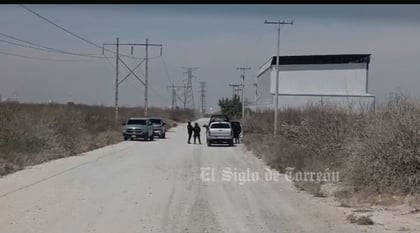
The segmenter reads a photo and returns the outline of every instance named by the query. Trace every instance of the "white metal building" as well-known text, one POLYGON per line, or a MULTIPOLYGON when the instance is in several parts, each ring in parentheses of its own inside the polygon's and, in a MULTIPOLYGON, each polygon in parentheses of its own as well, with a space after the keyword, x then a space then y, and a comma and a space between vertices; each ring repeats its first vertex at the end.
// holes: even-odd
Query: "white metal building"
MULTIPOLYGON (((369 72, 370 54, 341 54, 339 55, 312 55, 290 56, 280 56, 279 69, 279 108, 292 107, 299 107, 311 103, 327 102, 340 105, 345 107, 350 105, 354 108, 375 108, 375 96, 369 93, 369 72)), ((250 108, 255 110, 268 109, 273 108, 275 103, 276 63, 276 56, 275 55, 259 68, 257 77, 255 103, 250 108)))

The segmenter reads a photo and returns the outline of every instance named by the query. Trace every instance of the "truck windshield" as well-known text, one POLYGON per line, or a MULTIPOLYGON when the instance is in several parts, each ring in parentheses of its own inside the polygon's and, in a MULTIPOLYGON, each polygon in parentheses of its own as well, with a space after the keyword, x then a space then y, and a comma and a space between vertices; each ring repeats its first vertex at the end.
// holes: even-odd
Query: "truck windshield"
POLYGON ((161 119, 150 119, 150 120, 152 123, 153 124, 161 124, 161 119))
POLYGON ((129 120, 127 123, 127 125, 146 125, 146 120, 140 119, 131 119, 133 120, 129 120))
POLYGON ((228 118, 226 116, 220 115, 216 115, 218 116, 213 116, 211 117, 211 121, 228 121, 228 118))
POLYGON ((216 124, 212 124, 210 128, 226 128, 226 129, 230 128, 229 124, 223 123, 220 123, 216 124))

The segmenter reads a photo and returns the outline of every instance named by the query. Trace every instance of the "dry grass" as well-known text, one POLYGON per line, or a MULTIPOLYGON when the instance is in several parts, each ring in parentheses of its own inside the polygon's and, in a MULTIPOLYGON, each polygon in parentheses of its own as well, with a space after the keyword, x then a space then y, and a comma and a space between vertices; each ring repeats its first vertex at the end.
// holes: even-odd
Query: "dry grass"
POLYGON ((321 185, 319 182, 297 181, 296 183, 295 181, 295 186, 299 189, 303 191, 303 190, 308 192, 314 195, 314 197, 326 197, 326 196, 321 190, 321 185))
MULTIPOLYGON (((283 172, 285 167, 293 167, 301 171, 323 171, 327 169, 340 172, 340 183, 352 187, 351 194, 345 194, 351 196, 362 193, 365 197, 386 193, 402 195, 420 193, 420 106, 402 95, 397 95, 390 98, 388 104, 379 107, 376 112, 366 111, 357 112, 330 105, 311 105, 298 109, 290 109, 279 112, 279 136, 275 140, 272 136, 273 112, 262 112, 250 114, 244 123, 245 143, 248 149, 252 149, 260 157, 264 158, 268 165, 283 172)), ((317 195, 319 189, 307 186, 317 195)))
MULTIPOLYGON (((110 107, 67 104, 34 104, 0 103, 0 176, 19 170, 27 166, 42 163, 50 160, 74 155, 114 143, 121 141, 121 123, 131 116, 143 116, 143 109, 137 108, 120 108, 120 120, 115 123, 114 116, 114 109, 110 107)), ((157 108, 149 108, 150 115, 163 117, 170 120, 167 125, 170 127, 174 125, 176 121, 185 121, 194 118, 194 112, 179 110, 175 112, 157 108)))
POLYGON ((374 223, 374 221, 368 216, 359 216, 359 217, 353 214, 349 214, 351 215, 347 215, 346 219, 351 223, 355 223, 359 225, 373 225, 374 223))

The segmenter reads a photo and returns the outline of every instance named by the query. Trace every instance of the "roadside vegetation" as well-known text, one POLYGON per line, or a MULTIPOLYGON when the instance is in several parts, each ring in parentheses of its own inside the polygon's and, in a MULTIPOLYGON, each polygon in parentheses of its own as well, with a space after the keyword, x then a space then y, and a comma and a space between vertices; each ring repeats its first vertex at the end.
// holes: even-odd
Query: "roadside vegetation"
MULTIPOLYGON (((81 105, 71 103, 65 104, 30 104, 8 103, 0 103, 0 176, 22 169, 27 166, 42 163, 51 160, 75 155, 111 144, 122 141, 121 128, 122 130, 122 122, 131 117, 143 116, 143 108, 119 108, 119 115, 120 119, 117 123, 114 118, 114 108, 110 107, 81 105)), ((149 108, 149 115, 161 117, 168 119, 168 127, 176 126, 176 122, 183 122, 194 119, 194 112, 189 110, 182 110, 178 109, 173 111, 156 108, 149 108)))
MULTIPOLYGON (((247 116, 244 126, 244 142, 247 147, 255 152, 257 156, 263 158, 268 165, 282 172, 286 172, 286 168, 294 167, 296 171, 322 172, 329 171, 339 171, 339 182, 332 185, 322 181, 318 182, 294 182, 297 187, 306 190, 319 197, 334 195, 341 200, 343 206, 353 206, 362 203, 376 204, 393 203, 397 201, 396 197, 410 197, 420 199, 420 105, 401 94, 397 94, 390 97, 388 103, 378 107, 375 112, 367 110, 357 112, 327 104, 311 105, 298 109, 289 109, 279 112, 278 138, 273 138, 273 111, 253 113, 247 116), (347 202, 351 199, 355 202, 347 202)), ((419 205, 418 201, 412 203, 419 205)))
POLYGON ((242 104, 239 96, 237 95, 235 95, 231 98, 223 98, 219 99, 218 104, 221 110, 221 113, 227 116, 231 119, 239 118, 240 115, 242 111, 242 104))

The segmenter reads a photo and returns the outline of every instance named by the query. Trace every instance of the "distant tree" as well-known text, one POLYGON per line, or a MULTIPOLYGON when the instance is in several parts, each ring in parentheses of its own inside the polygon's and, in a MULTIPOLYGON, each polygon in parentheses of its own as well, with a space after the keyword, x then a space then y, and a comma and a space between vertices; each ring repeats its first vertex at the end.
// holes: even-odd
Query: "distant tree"
POLYGON ((230 118, 234 118, 240 115, 242 111, 242 104, 239 96, 237 95, 236 95, 230 99, 229 98, 225 98, 219 99, 219 103, 218 104, 221 110, 222 114, 224 114, 228 116, 230 118))

